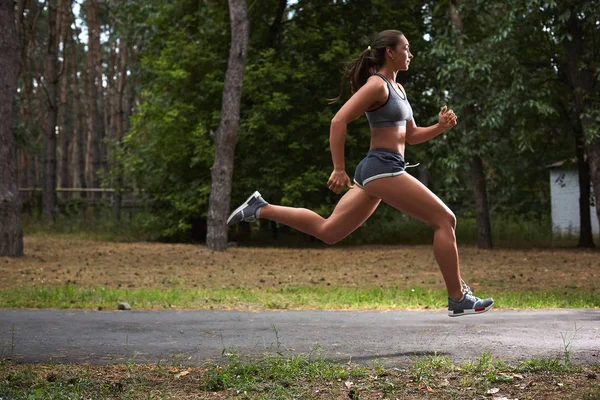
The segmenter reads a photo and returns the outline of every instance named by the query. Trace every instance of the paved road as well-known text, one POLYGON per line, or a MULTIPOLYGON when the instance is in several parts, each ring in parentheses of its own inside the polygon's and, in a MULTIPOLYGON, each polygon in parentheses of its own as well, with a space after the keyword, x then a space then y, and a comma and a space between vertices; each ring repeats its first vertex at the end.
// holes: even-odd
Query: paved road
POLYGON ((279 350, 286 354, 307 354, 318 344, 323 358, 334 361, 368 363, 375 358, 387 366, 414 360, 414 356, 436 352, 446 355, 456 362, 477 359, 485 348, 497 359, 509 362, 531 358, 562 358, 564 347, 563 337, 568 342, 573 362, 584 364, 600 364, 600 310, 584 310, 492 311, 482 315, 450 318, 442 311, 275 311, 253 312, 221 311, 120 311, 50 310, 0 310, 0 357, 9 357, 18 362, 70 362, 103 363, 126 362, 135 354, 134 362, 172 362, 173 358, 190 365, 201 365, 211 360, 219 361, 224 348, 235 348, 242 355, 258 355, 279 350))

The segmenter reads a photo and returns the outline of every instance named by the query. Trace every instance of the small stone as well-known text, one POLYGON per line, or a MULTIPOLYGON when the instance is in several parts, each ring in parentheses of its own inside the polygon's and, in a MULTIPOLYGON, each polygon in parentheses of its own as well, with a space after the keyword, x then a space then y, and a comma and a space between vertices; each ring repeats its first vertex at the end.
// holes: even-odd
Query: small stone
POLYGON ((131 306, 126 302, 121 302, 120 304, 119 302, 118 309, 121 310, 131 310, 131 306))

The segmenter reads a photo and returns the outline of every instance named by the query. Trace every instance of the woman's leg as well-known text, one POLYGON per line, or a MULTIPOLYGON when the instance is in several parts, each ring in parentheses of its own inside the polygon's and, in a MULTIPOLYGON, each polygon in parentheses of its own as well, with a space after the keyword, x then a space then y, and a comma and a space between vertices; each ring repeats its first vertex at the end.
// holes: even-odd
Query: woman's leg
POLYGON ((295 208, 269 204, 260 209, 260 218, 266 218, 289 226, 295 229, 313 236, 328 244, 333 244, 343 239, 355 230, 369 218, 380 203, 380 199, 372 196, 356 185, 339 200, 331 216, 326 219, 312 211, 304 208, 295 208))
POLYGON ((435 228, 433 248, 435 257, 444 278, 448 291, 449 296, 452 300, 459 301, 463 296, 460 274, 459 260, 455 234, 456 219, 454 214, 441 200, 419 181, 407 173, 398 176, 376 179, 365 185, 365 191, 369 194, 382 200, 393 207, 414 217, 435 228))

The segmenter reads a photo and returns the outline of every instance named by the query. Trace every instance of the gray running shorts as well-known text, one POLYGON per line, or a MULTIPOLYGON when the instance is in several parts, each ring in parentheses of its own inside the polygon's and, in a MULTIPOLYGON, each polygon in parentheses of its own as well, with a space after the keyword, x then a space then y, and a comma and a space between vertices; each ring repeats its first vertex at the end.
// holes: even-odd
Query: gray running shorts
POLYGON ((405 168, 405 162, 403 156, 399 153, 393 150, 380 148, 376 148, 369 151, 366 157, 357 165, 354 176, 354 182, 361 188, 369 182, 373 180, 385 177, 390 177, 399 175, 406 173, 405 168))

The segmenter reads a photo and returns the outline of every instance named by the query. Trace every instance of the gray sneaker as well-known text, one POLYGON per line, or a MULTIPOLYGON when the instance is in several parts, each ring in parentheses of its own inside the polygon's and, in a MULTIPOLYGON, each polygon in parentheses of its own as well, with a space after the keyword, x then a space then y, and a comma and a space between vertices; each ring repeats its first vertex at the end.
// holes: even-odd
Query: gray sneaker
POLYGON ((248 222, 252 222, 256 221, 256 211, 261 208, 268 204, 261 196, 261 194, 256 190, 242 205, 232 212, 227 221, 228 226, 238 223, 242 221, 248 222))
POLYGON ((472 314, 478 314, 483 313, 489 310, 493 307, 494 302, 492 298, 482 299, 475 297, 467 285, 467 289, 464 293, 463 298, 459 303, 449 298, 448 301, 448 314, 450 317, 454 317, 472 314))

